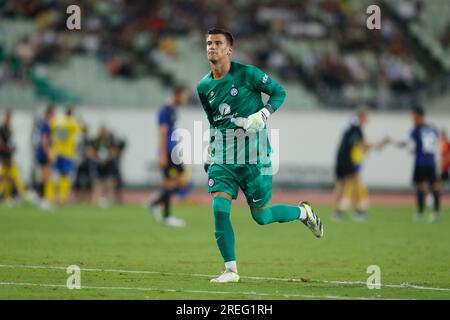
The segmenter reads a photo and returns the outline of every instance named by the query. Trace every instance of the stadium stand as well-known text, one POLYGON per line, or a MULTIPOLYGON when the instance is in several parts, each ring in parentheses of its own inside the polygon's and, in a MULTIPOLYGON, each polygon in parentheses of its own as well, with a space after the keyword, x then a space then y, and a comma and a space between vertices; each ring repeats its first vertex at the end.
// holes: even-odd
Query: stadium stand
MULTIPOLYGON (((11 106, 30 106, 43 101, 78 103, 85 105, 151 107, 159 105, 168 94, 170 86, 182 82, 195 94, 195 83, 209 70, 204 58, 203 34, 209 26, 224 25, 234 33, 239 44, 233 54, 236 60, 257 65, 281 81, 289 90, 285 106, 289 108, 355 107, 363 103, 382 109, 406 108, 417 101, 446 94, 449 89, 450 60, 449 47, 450 11, 441 1, 428 1, 310 0, 296 3, 291 1, 263 1, 255 11, 254 1, 232 1, 232 5, 221 7, 219 1, 209 1, 207 6, 198 0, 169 2, 160 0, 153 2, 139 1, 131 2, 125 1, 103 2, 79 1, 83 11, 82 32, 67 30, 65 26, 65 11, 68 1, 3 1, 0 7, 0 103, 11 106), (383 8, 381 31, 375 31, 365 28, 367 16, 365 8, 374 2, 383 8), (438 62, 436 68, 423 58, 424 50, 438 62)), ((198 104, 194 94, 189 103, 198 104)))

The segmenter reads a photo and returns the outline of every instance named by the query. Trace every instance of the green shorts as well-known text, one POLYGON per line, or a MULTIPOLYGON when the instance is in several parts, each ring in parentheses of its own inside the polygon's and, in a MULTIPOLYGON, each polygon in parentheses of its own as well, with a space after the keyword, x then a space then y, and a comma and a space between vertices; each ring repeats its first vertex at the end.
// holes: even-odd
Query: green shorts
POLYGON ((272 169, 271 164, 257 164, 241 165, 219 164, 212 164, 208 171, 208 193, 219 192, 224 192, 232 196, 232 199, 237 199, 238 191, 240 187, 245 195, 248 205, 252 208, 260 208, 266 206, 270 203, 272 195, 272 169))

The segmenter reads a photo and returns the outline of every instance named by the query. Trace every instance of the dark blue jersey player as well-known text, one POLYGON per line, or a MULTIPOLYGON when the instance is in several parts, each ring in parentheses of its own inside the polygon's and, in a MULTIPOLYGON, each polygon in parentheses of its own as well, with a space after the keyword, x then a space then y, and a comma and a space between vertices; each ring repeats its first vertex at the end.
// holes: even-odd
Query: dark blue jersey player
MULTIPOLYGON (((422 219, 424 214, 425 204, 425 199, 427 191, 427 183, 430 189, 433 194, 435 215, 431 217, 431 221, 439 218, 440 206, 440 186, 437 174, 437 168, 436 157, 439 147, 439 133, 437 129, 426 123, 424 109, 416 106, 413 110, 413 115, 414 127, 410 135, 411 142, 414 146, 414 151, 415 157, 413 179, 416 189, 418 212, 418 218, 422 219)), ((408 142, 403 142, 399 143, 400 147, 408 146, 408 142)))
POLYGON ((51 105, 47 108, 44 119, 39 123, 37 130, 37 137, 36 160, 39 166, 40 174, 42 179, 40 183, 38 188, 40 197, 44 200, 41 203, 41 207, 45 209, 49 208, 51 200, 53 196, 53 185, 51 173, 51 167, 52 159, 50 150, 51 146, 51 133, 50 122, 54 116, 54 107, 51 105))
POLYGON ((185 104, 188 98, 188 91, 183 87, 174 87, 169 103, 160 109, 158 117, 158 149, 159 165, 162 171, 163 179, 162 190, 155 200, 150 203, 150 208, 154 216, 157 221, 170 226, 180 227, 184 226, 184 221, 171 215, 170 208, 170 200, 173 193, 182 190, 185 194, 189 184, 183 165, 178 157, 176 150, 174 150, 178 142, 173 135, 175 130, 175 126, 177 118, 177 108, 185 104), (163 214, 159 213, 161 208, 163 209, 163 214))
POLYGON ((335 200, 335 213, 332 217, 336 220, 340 220, 343 215, 343 202, 345 191, 351 188, 352 192, 351 196, 355 213, 353 217, 358 221, 364 220, 366 216, 364 209, 364 200, 360 193, 362 183, 360 175, 360 171, 364 158, 365 153, 372 149, 381 149, 389 142, 388 138, 376 143, 367 141, 363 133, 363 129, 369 118, 369 110, 363 107, 358 110, 357 117, 346 127, 339 144, 336 160, 335 175, 336 173, 335 200))

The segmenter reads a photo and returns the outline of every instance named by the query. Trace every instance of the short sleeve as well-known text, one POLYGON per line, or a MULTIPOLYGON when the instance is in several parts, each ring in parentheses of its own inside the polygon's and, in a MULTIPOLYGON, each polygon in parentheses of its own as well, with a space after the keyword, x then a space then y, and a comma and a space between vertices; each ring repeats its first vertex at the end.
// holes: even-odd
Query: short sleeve
POLYGON ((169 115, 167 111, 168 110, 164 108, 162 109, 161 109, 159 113, 159 117, 158 121, 159 125, 169 125, 170 119, 169 120, 169 115))

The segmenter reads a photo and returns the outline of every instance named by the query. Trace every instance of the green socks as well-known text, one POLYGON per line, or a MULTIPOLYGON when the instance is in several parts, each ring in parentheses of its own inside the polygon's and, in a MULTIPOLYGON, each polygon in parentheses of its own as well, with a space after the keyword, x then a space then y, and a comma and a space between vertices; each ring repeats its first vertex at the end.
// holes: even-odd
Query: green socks
POLYGON ((273 205, 263 210, 256 211, 252 211, 252 217, 258 224, 263 225, 269 224, 275 222, 281 222, 279 223, 287 222, 299 219, 300 215, 300 208, 297 206, 279 204, 277 205, 273 205))
POLYGON ((230 219, 231 201, 223 197, 215 196, 213 200, 212 208, 213 207, 215 229, 214 233, 216 242, 218 246, 222 256, 225 262, 231 261, 235 261, 235 238, 233 230, 230 219))
MULTIPOLYGON (((215 228, 214 233, 216 242, 223 258, 225 262, 235 261, 235 238, 230 218, 231 205, 231 201, 223 197, 215 196, 212 204, 214 216, 214 222, 215 228)), ((275 222, 287 222, 299 219, 300 215, 300 207, 280 204, 279 204, 277 205, 273 205, 263 210, 256 211, 252 211, 252 217, 258 224, 263 225, 269 224, 275 222)))

